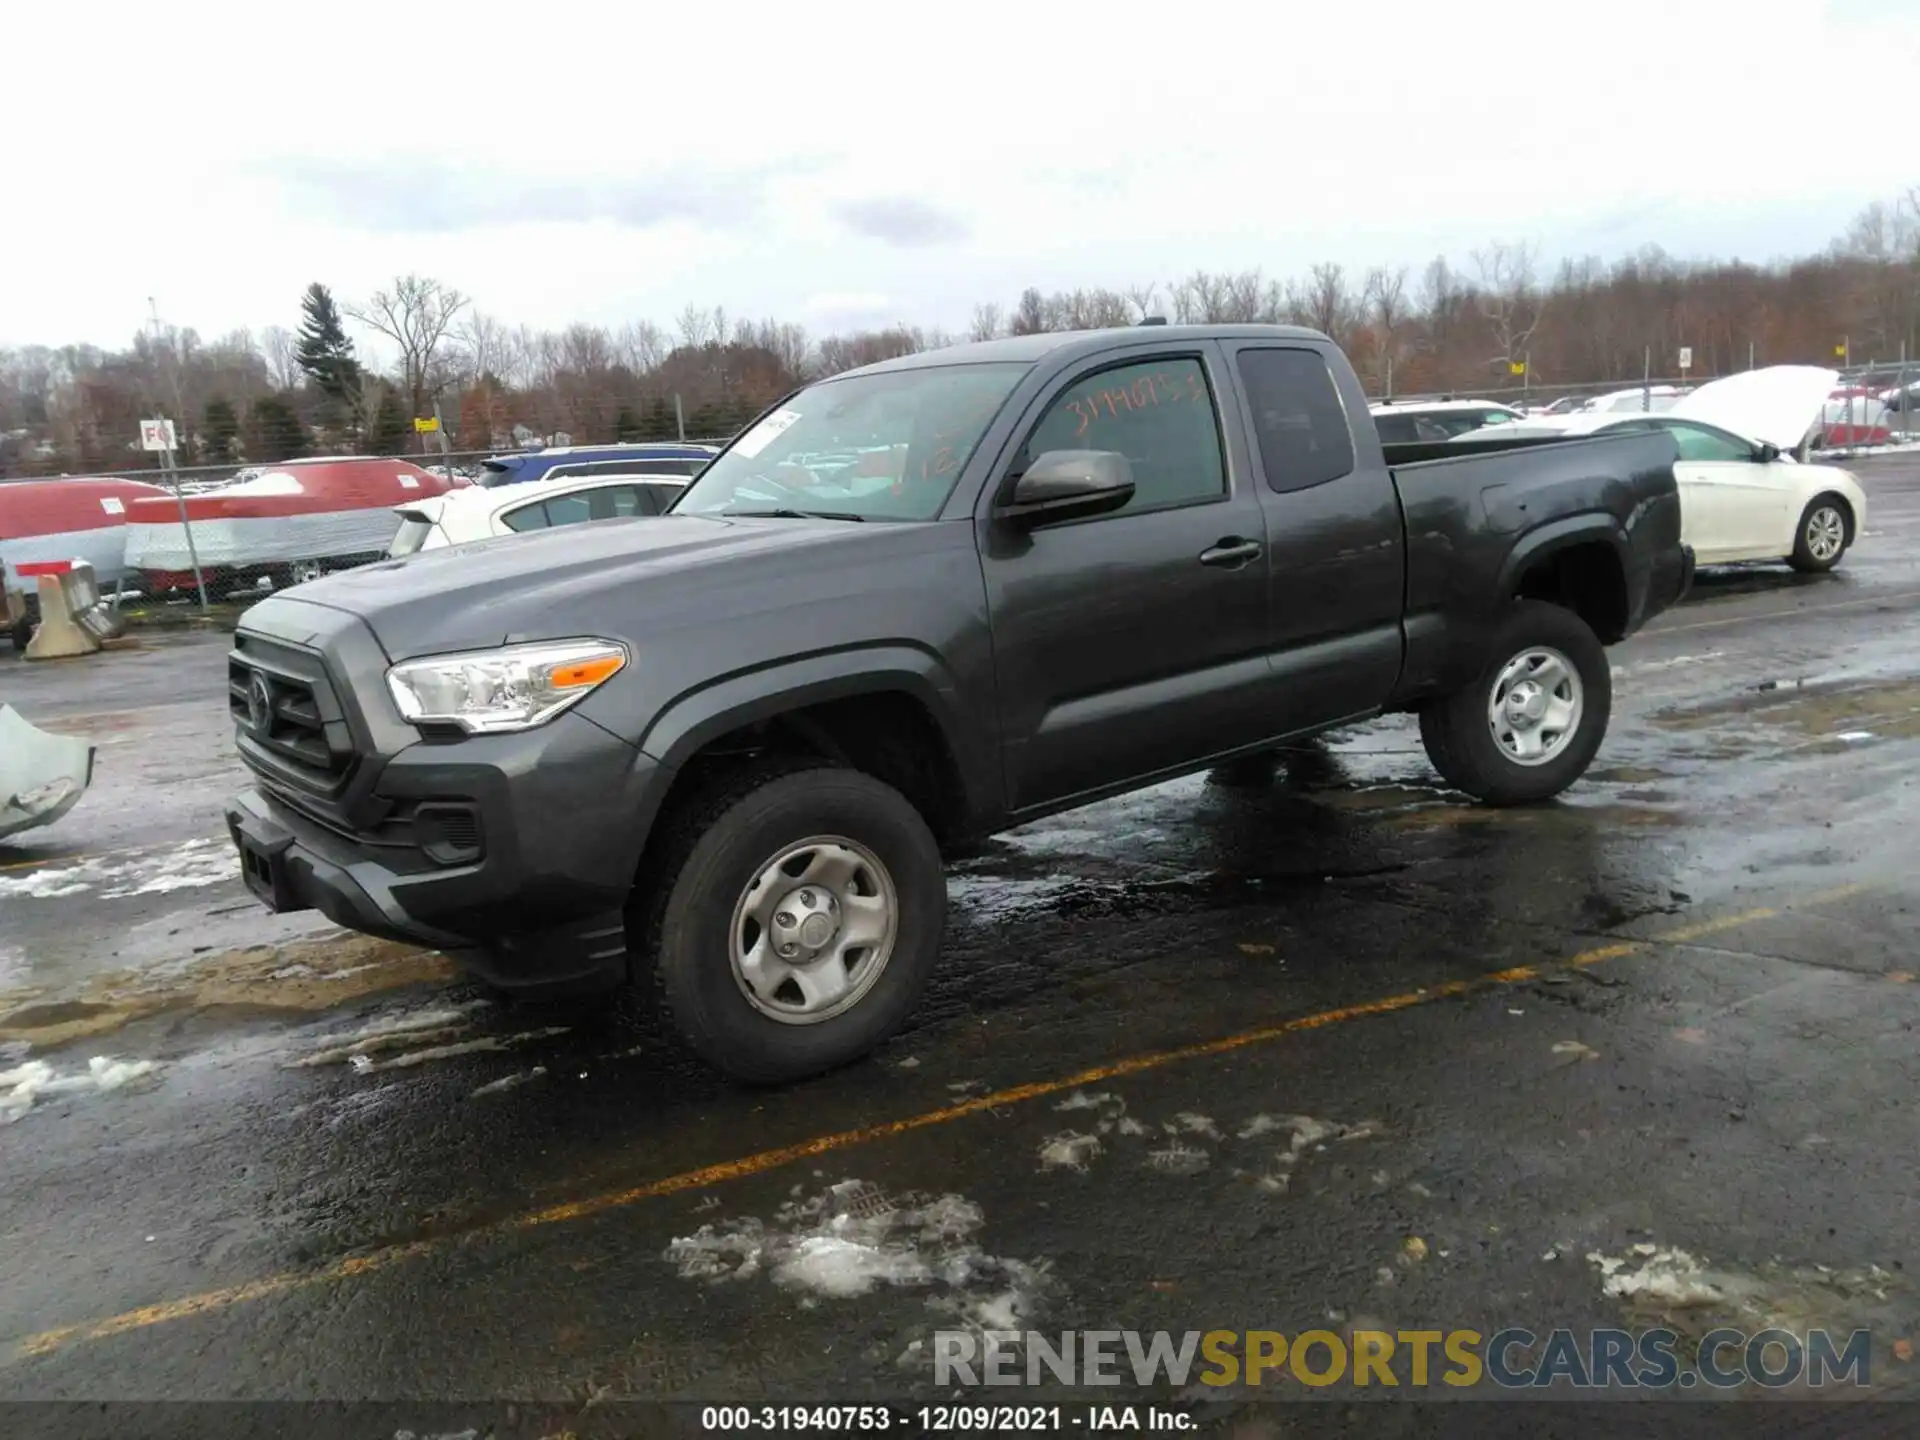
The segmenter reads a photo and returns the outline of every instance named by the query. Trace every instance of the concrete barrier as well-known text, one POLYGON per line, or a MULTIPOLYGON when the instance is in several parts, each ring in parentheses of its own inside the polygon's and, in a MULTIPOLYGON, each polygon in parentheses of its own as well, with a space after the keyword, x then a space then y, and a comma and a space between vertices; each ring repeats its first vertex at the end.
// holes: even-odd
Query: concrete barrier
POLYGON ((97 639, 103 642, 121 637, 126 631, 126 622, 116 607, 104 599, 99 590, 95 569, 85 561, 75 561, 69 573, 68 595, 76 622, 97 639))
POLYGON ((99 603, 90 566, 77 565, 60 574, 42 574, 37 577, 40 622, 26 648, 25 659, 32 660, 70 658, 98 653, 102 648, 101 639, 81 623, 80 616, 99 603))

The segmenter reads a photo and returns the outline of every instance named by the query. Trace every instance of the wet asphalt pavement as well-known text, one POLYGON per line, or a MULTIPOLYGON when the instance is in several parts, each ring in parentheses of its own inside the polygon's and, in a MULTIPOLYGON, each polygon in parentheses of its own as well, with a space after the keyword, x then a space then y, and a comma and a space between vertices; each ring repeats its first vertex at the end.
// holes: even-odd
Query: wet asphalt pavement
POLYGON ((1837 574, 1809 579, 1776 567, 1703 575, 1693 599, 1617 650, 1614 727, 1592 774, 1554 807, 1482 812, 1436 786, 1409 721, 1390 720, 1299 749, 1271 772, 1189 779, 1031 827, 955 869, 943 972, 912 1027, 870 1063, 785 1091, 737 1091, 688 1063, 638 1009, 499 1007, 459 984, 438 958, 342 935, 316 916, 267 917, 245 895, 221 835, 218 802, 241 782, 221 704, 224 636, 153 634, 140 649, 64 666, 0 662, 0 697, 40 726, 95 738, 98 781, 66 821, 0 848, 0 1068, 50 1066, 0 1100, 0 1398, 520 1399, 576 1406, 607 1397, 843 1401, 931 1394, 931 1333, 949 1327, 1164 1330, 1639 1326, 1872 1329, 1876 1390, 1906 1390, 1916 1326, 1916 923, 1912 828, 1920 745, 1920 456, 1859 464, 1876 513, 1837 574), (1643 1274, 1642 1294, 1608 1294, 1606 1278, 1643 1274))

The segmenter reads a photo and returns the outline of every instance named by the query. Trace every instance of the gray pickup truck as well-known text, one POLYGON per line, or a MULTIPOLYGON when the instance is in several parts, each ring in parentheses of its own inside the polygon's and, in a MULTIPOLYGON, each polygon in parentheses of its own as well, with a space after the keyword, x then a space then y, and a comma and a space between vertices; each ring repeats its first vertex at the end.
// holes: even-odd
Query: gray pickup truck
POLYGON ((636 981, 654 988, 692 1049, 737 1079, 773 1083, 864 1055, 907 1017, 939 955, 946 910, 943 856, 986 835, 1385 712, 1416 711, 1428 754, 1446 782, 1490 805, 1545 801, 1583 775, 1609 723, 1611 645, 1681 598, 1690 582, 1668 434, 1383 448, 1352 367, 1324 335, 1280 326, 1155 327, 1013 338, 910 356, 807 385, 761 416, 692 482, 669 513, 455 546, 324 578, 259 602, 237 630, 228 677, 239 750, 256 783, 226 808, 248 885, 275 911, 314 909, 355 930, 442 949, 487 983, 510 992, 636 981))

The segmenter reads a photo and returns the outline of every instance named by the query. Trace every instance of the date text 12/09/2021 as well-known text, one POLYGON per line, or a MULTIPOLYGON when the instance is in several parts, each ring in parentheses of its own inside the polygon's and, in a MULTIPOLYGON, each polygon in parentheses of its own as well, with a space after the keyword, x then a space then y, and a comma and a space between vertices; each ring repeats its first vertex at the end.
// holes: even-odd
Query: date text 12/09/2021
POLYGON ((1194 1416, 1168 1407, 1124 1404, 1091 1406, 1019 1406, 943 1405, 902 1408, 882 1406, 709 1406, 702 1410, 701 1427, 704 1431, 741 1433, 773 1431, 843 1433, 899 1431, 914 1434, 949 1433, 1006 1434, 1030 1432, 1187 1431, 1196 1426, 1194 1416))

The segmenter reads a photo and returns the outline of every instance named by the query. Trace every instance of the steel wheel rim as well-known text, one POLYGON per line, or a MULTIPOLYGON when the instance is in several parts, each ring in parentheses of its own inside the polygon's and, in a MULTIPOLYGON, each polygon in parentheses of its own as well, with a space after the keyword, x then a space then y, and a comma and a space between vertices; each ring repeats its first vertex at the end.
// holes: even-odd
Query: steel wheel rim
POLYGON ((291 569, 291 574, 295 584, 306 583, 321 577, 324 572, 321 563, 317 561, 295 562, 291 569))
POLYGON ((1538 646, 1524 650, 1506 662, 1488 693, 1488 721, 1494 743, 1508 760, 1527 767, 1546 765, 1565 752, 1579 728, 1584 711, 1584 690, 1576 668, 1564 654, 1550 647, 1538 646))
POLYGON ((733 977, 744 998, 761 1014, 786 1025, 821 1024, 853 1010, 871 991, 890 963, 898 931, 899 907, 897 887, 885 865, 870 849, 846 837, 822 834, 786 846, 759 867, 736 901, 729 929, 729 957, 733 977))
POLYGON ((1809 553, 1817 560, 1824 562, 1837 557, 1843 549, 1845 540, 1845 521, 1833 506, 1818 507, 1809 517, 1805 529, 1805 540, 1809 553))

